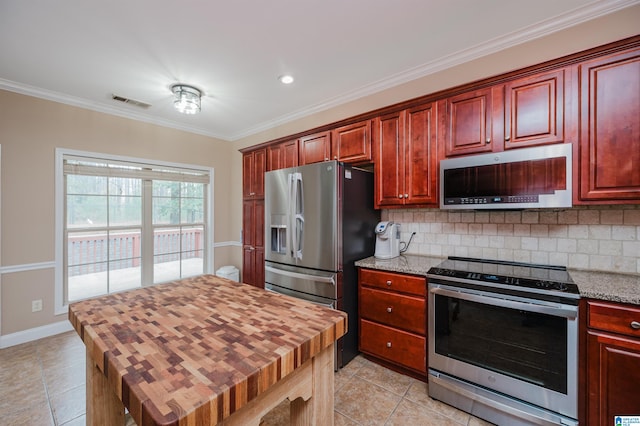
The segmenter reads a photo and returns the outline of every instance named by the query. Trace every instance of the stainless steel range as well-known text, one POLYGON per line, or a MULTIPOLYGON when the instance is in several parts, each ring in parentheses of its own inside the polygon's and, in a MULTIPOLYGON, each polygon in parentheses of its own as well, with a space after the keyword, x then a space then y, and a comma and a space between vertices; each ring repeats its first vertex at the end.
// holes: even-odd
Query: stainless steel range
POLYGON ((578 343, 578 289, 564 267, 455 257, 450 257, 429 271, 429 342, 429 396, 499 425, 577 425, 578 343))

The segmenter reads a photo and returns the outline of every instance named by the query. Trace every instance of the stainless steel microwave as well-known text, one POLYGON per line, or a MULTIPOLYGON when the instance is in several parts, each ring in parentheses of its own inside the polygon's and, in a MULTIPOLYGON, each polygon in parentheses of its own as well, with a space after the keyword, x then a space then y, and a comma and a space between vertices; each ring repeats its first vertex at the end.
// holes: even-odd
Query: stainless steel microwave
POLYGON ((513 209, 536 208, 563 208, 572 206, 572 155, 571 144, 557 144, 493 153, 467 156, 442 160, 440 164, 440 208, 445 209, 513 209))

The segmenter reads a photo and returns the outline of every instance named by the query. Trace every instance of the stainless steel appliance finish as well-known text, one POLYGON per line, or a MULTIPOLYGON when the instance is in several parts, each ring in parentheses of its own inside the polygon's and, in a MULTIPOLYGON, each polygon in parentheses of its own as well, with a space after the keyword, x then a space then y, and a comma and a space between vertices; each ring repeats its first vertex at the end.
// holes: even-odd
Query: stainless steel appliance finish
POLYGON ((331 161, 292 168, 272 171, 265 173, 265 288, 271 290, 348 312, 348 332, 337 344, 337 368, 344 365, 358 354, 357 293, 357 273, 354 262, 374 254, 375 246, 374 228, 381 218, 379 212, 374 210, 373 195, 373 174, 335 161, 331 161))
POLYGON ((428 329, 429 395, 494 423, 514 425, 537 425, 554 424, 577 425, 577 391, 578 307, 579 295, 577 289, 564 267, 460 258, 450 258, 429 271, 429 318, 428 329))
POLYGON ((572 157, 571 144, 556 144, 494 153, 474 155, 442 160, 440 164, 440 208, 445 209, 507 209, 572 207, 572 157))

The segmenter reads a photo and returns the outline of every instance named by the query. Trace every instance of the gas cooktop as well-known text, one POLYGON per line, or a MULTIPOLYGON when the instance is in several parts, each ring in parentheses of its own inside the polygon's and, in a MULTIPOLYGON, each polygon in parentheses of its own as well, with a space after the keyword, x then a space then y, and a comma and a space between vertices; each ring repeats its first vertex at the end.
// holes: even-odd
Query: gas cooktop
POLYGON ((578 298, 579 293, 577 285, 573 281, 564 266, 530 264, 526 263, 459 257, 448 257, 447 259, 429 270, 427 276, 433 278, 443 277, 449 281, 454 279, 470 282, 490 283, 502 287, 518 288, 524 291, 531 289, 538 293, 546 292, 555 293, 562 293, 565 297, 578 298))

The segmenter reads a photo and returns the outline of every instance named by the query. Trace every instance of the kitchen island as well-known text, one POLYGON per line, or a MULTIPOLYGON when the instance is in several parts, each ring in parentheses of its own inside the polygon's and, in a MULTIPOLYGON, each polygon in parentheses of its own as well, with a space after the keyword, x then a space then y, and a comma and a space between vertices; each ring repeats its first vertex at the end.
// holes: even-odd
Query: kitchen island
POLYGON ((110 295, 70 304, 69 319, 85 344, 87 352, 87 424, 123 425, 125 406, 138 425, 173 425, 258 424, 262 416, 287 397, 291 400, 291 424, 333 424, 334 370, 334 341, 346 333, 346 313, 209 275, 205 275, 173 282, 110 295))

